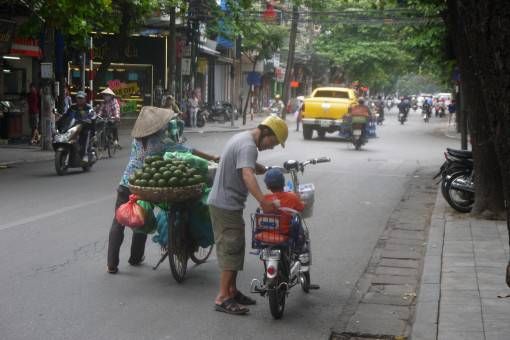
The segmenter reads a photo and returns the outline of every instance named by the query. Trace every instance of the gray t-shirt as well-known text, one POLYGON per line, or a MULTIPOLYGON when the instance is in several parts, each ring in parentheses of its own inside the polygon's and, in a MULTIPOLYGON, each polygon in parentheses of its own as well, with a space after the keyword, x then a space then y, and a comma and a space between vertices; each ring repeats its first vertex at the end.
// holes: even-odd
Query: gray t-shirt
POLYGON ((244 209, 245 204, 248 194, 247 188, 242 177, 242 168, 255 168, 258 155, 258 150, 250 131, 246 131, 234 135, 227 143, 223 151, 215 177, 213 186, 208 199, 208 204, 220 208, 228 210, 239 210, 244 209))

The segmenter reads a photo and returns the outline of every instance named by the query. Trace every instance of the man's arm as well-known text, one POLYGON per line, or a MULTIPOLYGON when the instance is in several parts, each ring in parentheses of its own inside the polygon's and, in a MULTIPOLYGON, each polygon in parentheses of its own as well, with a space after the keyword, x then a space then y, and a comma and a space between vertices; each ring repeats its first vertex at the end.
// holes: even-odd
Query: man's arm
POLYGON ((245 184, 249 192, 259 203, 263 211, 268 212, 272 212, 276 210, 274 203, 265 199, 263 194, 259 186, 255 176, 255 170, 251 168, 242 168, 242 177, 245 184))
POLYGON ((266 172, 266 167, 264 165, 257 163, 255 165, 255 174, 260 175, 265 174, 266 172))
POLYGON ((218 162, 220 158, 219 156, 214 156, 196 149, 192 149, 192 154, 196 155, 197 156, 211 161, 218 162))

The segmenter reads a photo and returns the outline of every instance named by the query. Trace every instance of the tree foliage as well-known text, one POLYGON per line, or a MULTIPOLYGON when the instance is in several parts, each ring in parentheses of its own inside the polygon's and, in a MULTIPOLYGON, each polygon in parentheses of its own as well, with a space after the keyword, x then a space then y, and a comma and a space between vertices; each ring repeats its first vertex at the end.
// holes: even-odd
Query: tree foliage
POLYGON ((86 44, 86 39, 92 31, 106 31, 116 33, 121 33, 126 32, 131 33, 142 24, 146 17, 161 6, 160 0, 89 0, 85 1, 63 0, 26 0, 34 14, 24 27, 25 31, 37 36, 44 26, 56 29, 66 36, 68 42, 78 47, 84 47, 86 44))
MULTIPOLYGON (((419 73, 425 75, 431 79, 447 84, 453 64, 445 58, 445 30, 444 25, 433 24, 425 25, 377 25, 360 23, 356 24, 343 24, 339 19, 339 23, 323 25, 322 29, 323 33, 314 46, 318 53, 329 58, 334 65, 341 70, 343 77, 342 81, 360 80, 377 91, 394 89, 397 79, 407 74, 419 73)), ((329 3, 330 10, 358 13, 361 9, 364 18, 381 17, 381 10, 397 10, 400 5, 395 1, 369 1, 337 0, 329 3)), ((437 16, 444 7, 440 2, 424 5, 417 1, 409 1, 406 6, 408 10, 412 10, 425 16, 437 16)), ((406 12, 402 11, 399 15, 405 20, 406 12)))

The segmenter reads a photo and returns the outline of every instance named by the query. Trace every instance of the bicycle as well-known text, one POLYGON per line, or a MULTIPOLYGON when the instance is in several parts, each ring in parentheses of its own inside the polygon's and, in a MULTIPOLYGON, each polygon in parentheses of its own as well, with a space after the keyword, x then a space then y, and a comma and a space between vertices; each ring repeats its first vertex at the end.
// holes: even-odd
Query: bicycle
POLYGON ((153 268, 154 270, 158 268, 161 263, 168 257, 172 275, 179 284, 184 281, 187 270, 188 259, 190 259, 197 265, 205 263, 211 254, 213 249, 213 245, 202 247, 194 242, 190 234, 188 215, 188 208, 189 202, 180 202, 178 203, 173 203, 167 213, 168 219, 168 240, 167 247, 163 251, 161 258, 153 268))
POLYGON ((115 122, 111 120, 97 119, 96 122, 96 137, 97 149, 98 155, 100 159, 111 158, 115 155, 117 149, 120 149, 120 145, 114 143, 113 130, 115 122))

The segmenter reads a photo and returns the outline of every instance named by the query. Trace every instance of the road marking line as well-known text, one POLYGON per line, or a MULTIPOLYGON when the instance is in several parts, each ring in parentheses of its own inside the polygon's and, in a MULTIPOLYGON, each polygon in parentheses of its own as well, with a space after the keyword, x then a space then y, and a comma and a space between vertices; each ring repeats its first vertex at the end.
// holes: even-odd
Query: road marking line
POLYGON ((92 200, 83 202, 73 205, 65 207, 51 211, 29 217, 3 225, 0 225, 0 231, 6 230, 14 227, 34 222, 41 219, 57 215, 73 210, 104 201, 113 199, 116 195, 111 194, 106 196, 92 200))

